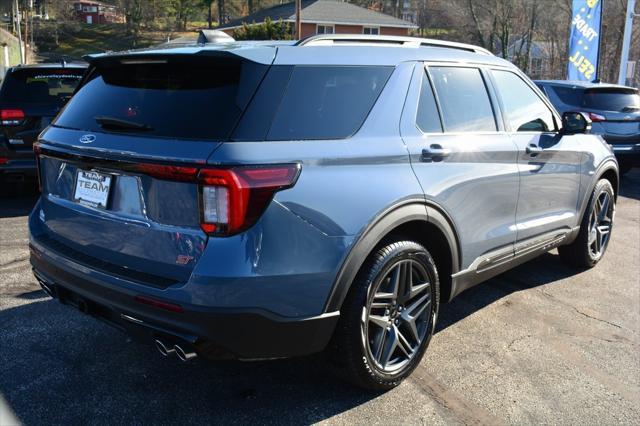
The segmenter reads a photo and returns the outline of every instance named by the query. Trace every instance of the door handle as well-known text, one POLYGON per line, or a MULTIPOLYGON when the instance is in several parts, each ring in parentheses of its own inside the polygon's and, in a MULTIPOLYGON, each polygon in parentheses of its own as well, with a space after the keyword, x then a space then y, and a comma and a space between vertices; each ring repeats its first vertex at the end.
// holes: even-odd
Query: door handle
POLYGON ((436 162, 440 161, 451 154, 451 149, 444 148, 438 144, 433 144, 429 147, 422 150, 421 161, 426 162, 436 162))
POLYGON ((533 144, 528 144, 525 150, 528 155, 535 156, 543 151, 543 149, 542 148, 538 146, 533 144))

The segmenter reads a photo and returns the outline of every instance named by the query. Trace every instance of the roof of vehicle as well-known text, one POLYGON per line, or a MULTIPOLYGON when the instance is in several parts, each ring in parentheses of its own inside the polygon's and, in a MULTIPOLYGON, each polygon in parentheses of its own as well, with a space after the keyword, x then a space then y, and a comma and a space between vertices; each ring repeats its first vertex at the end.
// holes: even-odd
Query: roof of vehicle
POLYGON ((428 61, 485 64, 514 68, 513 64, 492 54, 484 49, 476 46, 459 43, 409 37, 350 35, 319 35, 299 41, 233 41, 222 43, 167 43, 151 48, 117 52, 103 53, 85 56, 85 60, 92 62, 109 59, 174 55, 213 55, 223 52, 231 53, 259 63, 287 65, 305 64, 368 65, 394 66, 404 61, 428 61))
POLYGON ((627 89, 638 90, 637 88, 609 83, 598 83, 582 81, 560 80, 534 80, 535 83, 549 84, 553 85, 573 88, 592 89, 596 89, 600 88, 604 89, 615 88, 620 88, 627 89))

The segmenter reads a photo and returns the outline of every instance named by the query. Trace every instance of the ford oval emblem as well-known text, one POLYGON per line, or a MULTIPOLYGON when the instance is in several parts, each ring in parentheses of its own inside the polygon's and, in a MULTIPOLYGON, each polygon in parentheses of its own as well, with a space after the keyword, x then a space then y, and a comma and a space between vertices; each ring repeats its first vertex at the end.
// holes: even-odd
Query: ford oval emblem
POLYGON ((86 134, 88 135, 83 135, 79 140, 81 143, 86 144, 94 142, 96 140, 96 136, 91 134, 86 134))

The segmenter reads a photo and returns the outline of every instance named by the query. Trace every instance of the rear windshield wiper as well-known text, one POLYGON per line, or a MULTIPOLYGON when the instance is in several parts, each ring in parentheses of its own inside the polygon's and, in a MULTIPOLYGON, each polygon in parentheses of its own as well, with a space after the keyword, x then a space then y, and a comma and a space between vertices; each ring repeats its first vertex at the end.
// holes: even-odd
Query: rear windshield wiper
POLYGON ((139 123, 127 120, 117 118, 113 117, 101 116, 94 117, 95 121, 99 124, 104 128, 116 130, 125 130, 146 131, 150 131, 154 129, 147 124, 139 123))

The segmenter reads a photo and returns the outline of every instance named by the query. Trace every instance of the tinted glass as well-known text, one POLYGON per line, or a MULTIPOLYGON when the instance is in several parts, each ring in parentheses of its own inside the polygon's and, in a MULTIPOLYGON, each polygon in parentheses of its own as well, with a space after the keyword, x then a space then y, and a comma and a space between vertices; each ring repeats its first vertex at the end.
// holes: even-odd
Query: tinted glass
POLYGON ((483 78, 479 70, 474 68, 440 67, 430 67, 430 71, 442 111, 445 130, 451 132, 463 132, 496 131, 497 129, 494 115, 483 78))
POLYGON ((7 75, 2 87, 0 94, 0 98, 5 102, 7 101, 22 104, 51 104, 62 105, 72 94, 78 84, 84 73, 85 69, 55 69, 45 68, 39 69, 27 69, 17 70, 7 75))
POLYGON ((418 126, 424 133, 442 132, 442 127, 437 107, 431 85, 427 74, 425 73, 422 79, 421 91, 420 96, 416 120, 418 126))
POLYGON ((511 72, 493 70, 492 72, 505 112, 509 126, 512 131, 534 131, 545 132, 555 130, 555 127, 552 112, 530 86, 525 83, 519 76, 511 72))
POLYGON ((637 92, 629 89, 598 89, 596 90, 586 90, 583 99, 583 106, 590 109, 594 109, 606 111, 627 112, 637 111, 640 107, 640 98, 637 92))
POLYGON ((294 66, 272 66, 268 72, 234 132, 232 138, 235 141, 261 141, 265 140, 272 122, 288 83, 294 66))
POLYGON ((55 122, 56 126, 93 131, 105 131, 153 136, 195 139, 226 139, 253 95, 267 67, 235 57, 199 58, 176 57, 141 63, 107 63, 99 66, 91 80, 81 87, 55 122))
POLYGON ((359 129, 375 102, 392 71, 392 67, 348 66, 295 66, 288 85, 269 131, 267 140, 338 139, 349 137, 359 129))
POLYGON ((577 88, 556 86, 551 86, 554 92, 563 103, 568 105, 575 106, 580 106, 582 103, 582 99, 583 91, 577 88))

